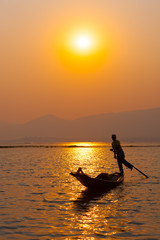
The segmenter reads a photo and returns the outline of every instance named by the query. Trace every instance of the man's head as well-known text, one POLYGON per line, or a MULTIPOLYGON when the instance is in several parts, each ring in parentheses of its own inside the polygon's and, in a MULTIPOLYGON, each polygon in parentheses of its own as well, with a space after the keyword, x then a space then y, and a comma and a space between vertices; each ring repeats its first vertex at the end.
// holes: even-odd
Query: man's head
POLYGON ((112 134, 112 139, 113 141, 116 140, 116 135, 114 134, 112 134))

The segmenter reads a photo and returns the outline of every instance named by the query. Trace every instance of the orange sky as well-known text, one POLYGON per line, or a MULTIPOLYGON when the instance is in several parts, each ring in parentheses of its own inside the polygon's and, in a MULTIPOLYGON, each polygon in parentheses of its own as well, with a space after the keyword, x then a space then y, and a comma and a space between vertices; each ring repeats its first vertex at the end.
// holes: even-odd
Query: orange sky
POLYGON ((0 22, 1 26, 0 39, 0 79, 1 83, 0 92, 0 121, 4 121, 21 123, 46 114, 52 114, 65 119, 71 119, 88 115, 93 115, 101 113, 114 112, 160 107, 160 70, 159 66, 160 60, 160 16, 159 12, 160 6, 160 1, 156 0, 106 1, 84 0, 79 1, 67 0, 52 1, 50 0, 42 1, 0 0, 0 22), (77 56, 67 45, 67 40, 73 34, 71 33, 84 29, 96 36, 99 46, 88 56, 77 56))

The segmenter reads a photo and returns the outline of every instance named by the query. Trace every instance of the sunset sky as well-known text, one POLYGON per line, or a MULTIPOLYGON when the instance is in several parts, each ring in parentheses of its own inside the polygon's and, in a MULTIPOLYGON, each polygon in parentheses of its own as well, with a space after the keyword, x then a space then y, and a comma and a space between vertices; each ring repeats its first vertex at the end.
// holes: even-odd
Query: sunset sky
POLYGON ((160 107, 160 0, 83 0, 79 1, 73 0, 28 0, 24 1, 20 0, 0 0, 0 82, 0 121, 23 123, 33 119, 47 114, 51 114, 64 119, 73 119, 85 116, 111 112, 117 112, 160 107))

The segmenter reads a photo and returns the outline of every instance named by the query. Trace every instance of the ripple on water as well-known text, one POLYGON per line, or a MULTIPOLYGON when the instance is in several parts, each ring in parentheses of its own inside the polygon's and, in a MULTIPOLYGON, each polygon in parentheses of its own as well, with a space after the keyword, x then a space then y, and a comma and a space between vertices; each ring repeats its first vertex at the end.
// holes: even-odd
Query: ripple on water
POLYGON ((157 189, 160 182, 158 166, 159 160, 159 148, 140 148, 125 148, 127 159, 134 159, 134 164, 148 175, 150 179, 144 179, 136 170, 130 171, 125 168, 125 179, 124 184, 113 190, 107 193, 91 194, 73 178, 69 174, 72 170, 76 170, 80 165, 90 176, 95 176, 102 172, 112 172, 117 171, 117 165, 109 151, 104 148, 58 148, 32 148, 0 149, 1 179, 0 202, 0 235, 3 240, 16 239, 30 240, 37 239, 43 240, 50 239, 85 239, 89 240, 102 239, 106 239, 111 240, 116 239, 147 240, 151 239, 156 240, 160 239, 159 224, 159 209, 160 197, 157 189))

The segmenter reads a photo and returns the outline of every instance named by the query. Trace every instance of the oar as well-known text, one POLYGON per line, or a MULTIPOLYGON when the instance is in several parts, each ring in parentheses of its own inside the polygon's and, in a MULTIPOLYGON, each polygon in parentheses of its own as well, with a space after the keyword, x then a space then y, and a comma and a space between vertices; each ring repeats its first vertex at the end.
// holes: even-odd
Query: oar
POLYGON ((125 160, 128 164, 132 166, 132 168, 134 168, 135 169, 147 178, 149 178, 149 177, 137 168, 127 161, 125 160))
MULTIPOLYGON (((129 163, 130 166, 131 164, 132 168, 134 168, 135 169, 147 178, 149 178, 149 177, 137 168, 127 161, 125 159, 125 161, 129 163)), ((110 149, 110 151, 113 151, 113 149, 110 149)))
POLYGON ((147 178, 149 178, 149 177, 137 168, 127 161, 125 160, 128 164, 132 166, 132 168, 134 168, 135 169, 147 178))
POLYGON ((147 178, 149 178, 149 177, 137 168, 136 167, 132 165, 134 169, 135 169, 147 178))

